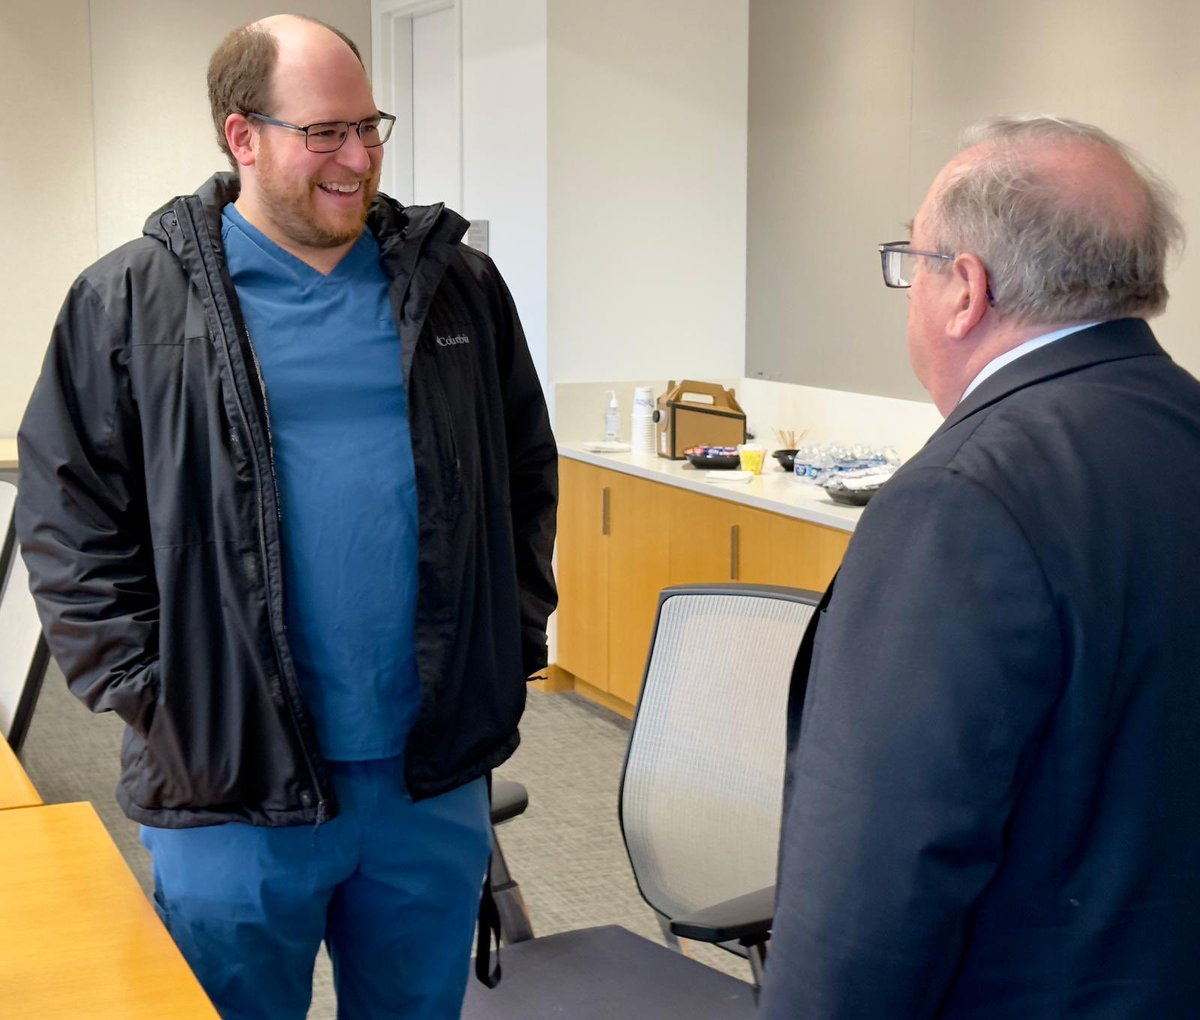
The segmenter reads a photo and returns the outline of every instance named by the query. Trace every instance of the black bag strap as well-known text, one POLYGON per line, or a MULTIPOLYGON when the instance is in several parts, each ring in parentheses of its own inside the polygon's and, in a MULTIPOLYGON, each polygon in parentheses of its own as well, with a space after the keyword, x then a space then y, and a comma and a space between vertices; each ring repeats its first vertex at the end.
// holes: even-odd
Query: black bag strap
MULTIPOLYGON (((500 945, 501 928, 499 910, 492 891, 492 857, 490 857, 483 887, 478 917, 475 964, 475 977, 489 989, 497 987, 501 980, 500 945), (495 945, 495 968, 489 970, 492 941, 495 945)), ((489 815, 492 798, 492 772, 485 774, 488 793, 489 815)))

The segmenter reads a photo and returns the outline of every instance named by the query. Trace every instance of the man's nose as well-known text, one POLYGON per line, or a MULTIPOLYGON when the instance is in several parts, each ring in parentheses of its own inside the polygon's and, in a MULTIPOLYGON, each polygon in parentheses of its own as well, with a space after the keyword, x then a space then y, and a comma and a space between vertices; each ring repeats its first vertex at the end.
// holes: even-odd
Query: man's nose
POLYGON ((352 129, 338 152, 338 162, 346 168, 358 173, 364 173, 370 167, 371 161, 370 151, 364 144, 356 129, 352 129))

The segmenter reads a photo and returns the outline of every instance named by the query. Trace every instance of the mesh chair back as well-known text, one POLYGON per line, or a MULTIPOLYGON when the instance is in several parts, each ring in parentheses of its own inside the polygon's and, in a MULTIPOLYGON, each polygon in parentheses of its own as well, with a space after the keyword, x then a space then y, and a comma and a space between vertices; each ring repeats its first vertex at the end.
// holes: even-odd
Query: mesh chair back
POLYGON ((12 519, 17 489, 10 482, 0 481, 0 536, 3 544, 0 553, 0 732, 16 751, 20 748, 48 661, 48 656, 34 602, 29 590, 28 574, 17 547, 12 519))
POLYGON ((671 917, 768 886, 775 882, 785 761, 786 705, 795 655, 819 594, 792 589, 743 585, 667 588, 660 597, 659 614, 622 780, 621 821, 631 864, 644 899, 660 914, 671 917))
POLYGON ((9 561, 15 550, 13 521, 17 488, 11 483, 0 479, 0 594, 3 591, 8 572, 9 561))

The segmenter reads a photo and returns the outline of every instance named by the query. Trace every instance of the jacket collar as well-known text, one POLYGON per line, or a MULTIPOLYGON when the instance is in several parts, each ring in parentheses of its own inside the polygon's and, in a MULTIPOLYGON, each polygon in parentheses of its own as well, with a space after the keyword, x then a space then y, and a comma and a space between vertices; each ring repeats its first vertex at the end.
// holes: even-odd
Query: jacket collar
POLYGON ((1096 364, 1152 355, 1166 356, 1147 323, 1141 319, 1128 318, 1101 323, 1070 335, 1029 353, 1005 366, 987 379, 955 408, 931 438, 936 437, 966 418, 1025 387, 1096 364))
MULTIPOLYGON (((367 225, 378 240, 385 263, 391 262, 402 248, 414 241, 419 249, 431 241, 454 245, 460 241, 469 225, 463 217, 439 204, 428 206, 403 206, 395 200, 381 193, 376 195, 368 214, 367 225)), ((177 227, 178 217, 186 215, 198 226, 203 223, 217 250, 221 250, 221 217, 224 206, 236 200, 240 191, 240 180, 235 172, 217 172, 192 195, 174 198, 151 215, 144 226, 144 234, 178 251, 180 237, 177 227)))

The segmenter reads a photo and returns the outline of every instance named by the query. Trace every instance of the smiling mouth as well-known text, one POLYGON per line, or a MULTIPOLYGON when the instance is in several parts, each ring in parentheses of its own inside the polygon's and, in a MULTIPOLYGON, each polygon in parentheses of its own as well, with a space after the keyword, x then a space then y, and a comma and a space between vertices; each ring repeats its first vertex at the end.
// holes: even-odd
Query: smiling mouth
POLYGON ((357 182, 350 184, 331 183, 321 183, 316 186, 322 190, 332 194, 356 194, 361 188, 361 182, 357 182))

